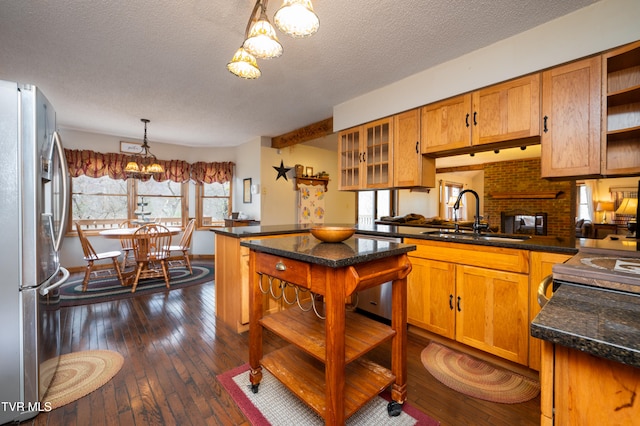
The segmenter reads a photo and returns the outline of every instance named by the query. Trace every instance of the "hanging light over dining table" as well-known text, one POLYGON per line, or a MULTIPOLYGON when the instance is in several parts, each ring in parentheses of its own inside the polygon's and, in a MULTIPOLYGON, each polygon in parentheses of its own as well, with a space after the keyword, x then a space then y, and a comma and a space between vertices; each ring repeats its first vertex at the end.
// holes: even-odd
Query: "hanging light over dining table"
MULTIPOLYGON (((242 45, 235 53, 232 59, 227 65, 228 70, 238 77, 249 79, 256 79, 262 75, 257 63, 257 59, 265 59, 276 58, 282 55, 284 49, 278 40, 276 32, 267 15, 267 6, 268 0, 257 0, 249 19, 245 32, 245 39, 242 45)), ((314 11, 310 0, 284 0, 282 5, 274 15, 274 21, 279 30, 288 35, 295 38, 307 37, 318 31, 320 21, 314 11)))
POLYGON ((149 175, 155 173, 164 173, 164 168, 158 162, 156 156, 151 153, 147 138, 147 124, 151 121, 144 118, 140 121, 144 123, 144 136, 140 154, 134 155, 125 167, 125 172, 130 176, 134 178, 149 175))

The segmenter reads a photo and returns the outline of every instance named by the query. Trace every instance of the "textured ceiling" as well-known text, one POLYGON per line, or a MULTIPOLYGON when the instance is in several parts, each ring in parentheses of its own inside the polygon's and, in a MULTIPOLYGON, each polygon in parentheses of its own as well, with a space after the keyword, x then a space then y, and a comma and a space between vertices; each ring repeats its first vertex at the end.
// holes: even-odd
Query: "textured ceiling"
MULTIPOLYGON (((433 66, 526 30, 596 2, 592 0, 314 0, 314 8, 321 21, 319 33, 307 39, 294 39, 278 34, 285 51, 281 58, 259 61, 263 76, 253 81, 239 79, 226 71, 226 64, 242 41, 254 0, 108 0, 1 0, 0 5, 0 79, 37 84, 57 109, 59 127, 140 139, 144 130, 139 118, 149 118, 149 140, 195 146, 236 146, 260 136, 275 136, 330 117, 333 106, 433 66)), ((267 5, 270 19, 282 2, 274 0, 267 5)))

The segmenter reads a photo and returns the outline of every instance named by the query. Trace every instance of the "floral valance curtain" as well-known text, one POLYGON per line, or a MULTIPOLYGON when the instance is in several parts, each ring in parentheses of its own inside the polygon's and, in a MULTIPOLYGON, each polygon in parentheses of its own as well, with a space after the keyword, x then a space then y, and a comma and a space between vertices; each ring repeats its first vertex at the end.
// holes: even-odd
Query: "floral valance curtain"
MULTIPOLYGON (((117 153, 100 153, 89 150, 71 150, 65 149, 65 154, 71 177, 76 177, 83 175, 96 178, 104 176, 108 176, 113 179, 127 180, 128 176, 124 170, 128 162, 133 159, 133 156, 117 153)), ((211 183, 216 182, 223 183, 232 179, 234 162, 215 162, 211 163, 199 162, 192 165, 182 160, 157 160, 164 169, 165 173, 154 173, 152 177, 158 182, 169 180, 183 184, 191 179, 198 183, 211 183)), ((142 179, 149 180, 151 175, 142 179)))

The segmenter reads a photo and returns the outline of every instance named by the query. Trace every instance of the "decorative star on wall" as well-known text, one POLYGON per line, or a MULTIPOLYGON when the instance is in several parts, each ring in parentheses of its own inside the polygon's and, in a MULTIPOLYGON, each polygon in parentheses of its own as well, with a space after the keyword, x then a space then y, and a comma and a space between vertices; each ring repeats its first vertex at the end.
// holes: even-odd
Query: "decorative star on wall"
POLYGON ((283 160, 281 160, 281 163, 279 167, 275 166, 272 166, 274 169, 278 171, 278 174, 276 178, 276 182, 280 177, 284 177, 285 180, 288 181, 286 174, 292 168, 288 168, 284 167, 283 162, 283 160))

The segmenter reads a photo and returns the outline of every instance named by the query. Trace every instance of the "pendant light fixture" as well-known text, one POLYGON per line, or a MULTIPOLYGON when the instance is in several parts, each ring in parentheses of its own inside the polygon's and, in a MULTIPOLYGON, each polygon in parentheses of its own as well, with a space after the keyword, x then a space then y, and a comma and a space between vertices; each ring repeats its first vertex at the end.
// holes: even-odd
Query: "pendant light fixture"
POLYGON ((263 1, 259 1, 256 5, 260 7, 261 11, 260 16, 251 26, 243 46, 247 51, 258 59, 268 59, 281 56, 283 52, 283 48, 278 39, 274 28, 269 21, 266 12, 266 7, 263 1))
POLYGON ((274 22, 280 31, 294 38, 301 38, 310 36, 316 33, 319 27, 319 19, 313 10, 311 0, 284 0, 283 4, 279 10, 274 14, 274 22))
MULTIPOLYGON (((227 65, 228 70, 236 76, 247 79, 256 79, 262 74, 255 59, 266 59, 280 57, 283 52, 283 48, 278 39, 275 29, 269 21, 266 13, 268 0, 257 0, 249 19, 245 32, 245 40, 240 48, 236 52, 231 60, 227 65)), ((318 31, 319 21, 313 10, 310 0, 284 0, 282 5, 274 17, 274 21, 281 31, 295 38, 307 37, 318 31)))
POLYGON ((131 177, 137 178, 155 173, 163 173, 164 169, 158 162, 156 156, 151 153, 147 138, 147 124, 151 121, 144 118, 140 121, 144 123, 144 136, 143 143, 140 154, 136 154, 127 164, 124 171, 131 177))

